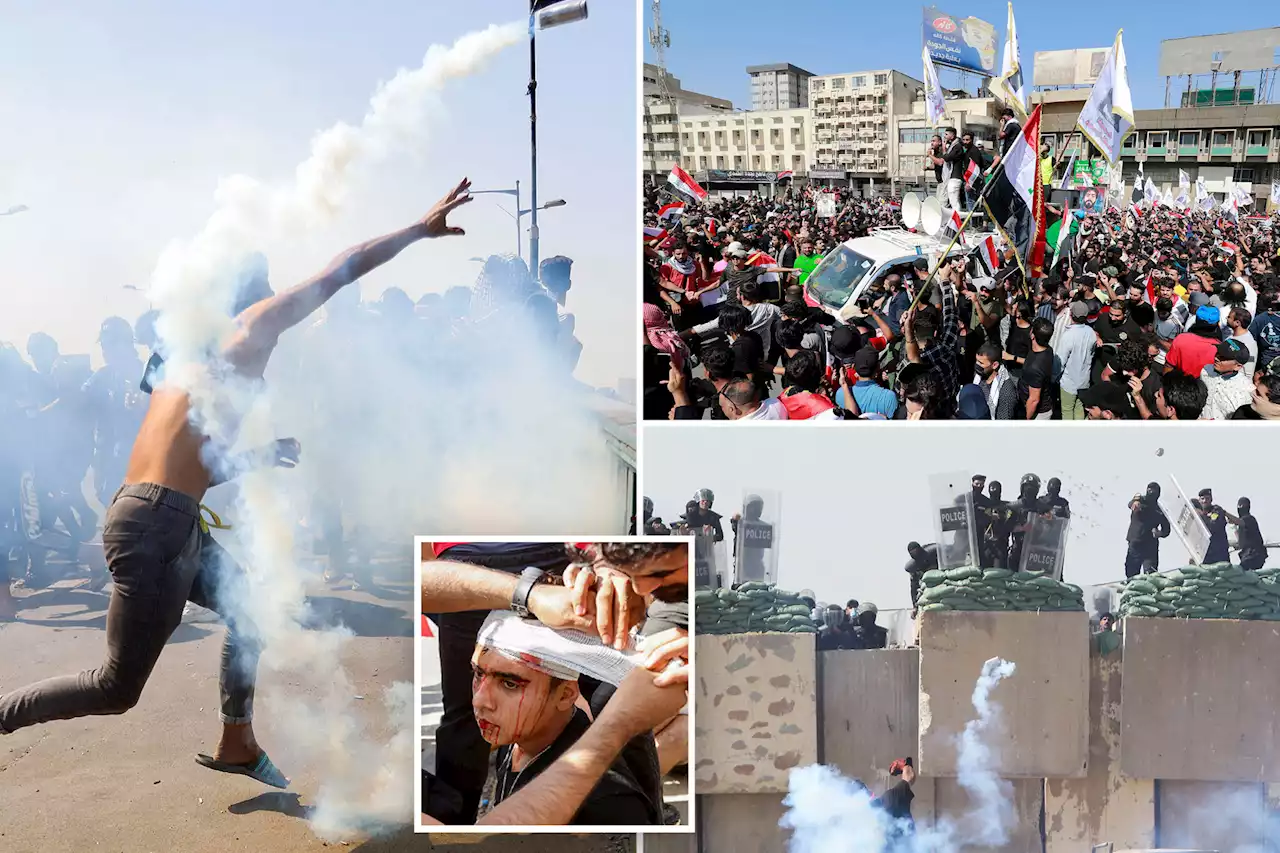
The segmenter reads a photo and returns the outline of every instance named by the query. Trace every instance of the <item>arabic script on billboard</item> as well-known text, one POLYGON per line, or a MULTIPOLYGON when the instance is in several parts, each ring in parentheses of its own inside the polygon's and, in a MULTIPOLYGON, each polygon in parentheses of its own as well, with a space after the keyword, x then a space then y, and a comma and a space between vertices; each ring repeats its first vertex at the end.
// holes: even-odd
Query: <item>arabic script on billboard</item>
POLYGON ((935 7, 930 6, 923 9, 923 40, 931 58, 938 63, 991 76, 997 73, 998 33, 990 23, 974 17, 960 19, 942 12, 935 7))

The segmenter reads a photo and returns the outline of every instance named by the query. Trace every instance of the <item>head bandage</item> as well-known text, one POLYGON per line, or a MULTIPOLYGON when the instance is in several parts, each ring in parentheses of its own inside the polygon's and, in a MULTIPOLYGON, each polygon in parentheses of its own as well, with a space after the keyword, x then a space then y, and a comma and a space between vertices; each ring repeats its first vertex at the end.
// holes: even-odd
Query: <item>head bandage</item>
POLYGON ((551 628, 537 621, 523 619, 511 611, 494 611, 488 616, 477 637, 477 645, 494 651, 508 659, 555 678, 563 680, 576 680, 580 674, 617 686, 630 671, 640 664, 642 656, 633 650, 619 651, 603 644, 598 637, 574 630, 551 628))

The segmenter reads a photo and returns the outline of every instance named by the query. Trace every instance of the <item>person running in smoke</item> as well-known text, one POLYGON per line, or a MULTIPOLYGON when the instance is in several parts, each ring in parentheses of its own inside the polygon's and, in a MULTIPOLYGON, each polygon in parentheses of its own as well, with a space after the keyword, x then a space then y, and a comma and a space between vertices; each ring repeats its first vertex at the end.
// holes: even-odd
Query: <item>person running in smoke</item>
MULTIPOLYGON (((120 486, 109 506, 103 536, 107 564, 115 580, 106 622, 107 655, 103 666, 78 674, 49 679, 0 695, 0 732, 10 733, 35 724, 90 715, 123 714, 136 705, 163 647, 181 620, 183 610, 201 570, 201 500, 212 485, 235 474, 235 460, 205 460, 209 439, 192 425, 192 399, 184 389, 162 382, 153 393, 120 486)), ((244 381, 259 382, 282 334, 306 319, 336 293, 423 239, 463 234, 463 229, 447 225, 448 214, 471 200, 465 178, 420 221, 400 231, 359 244, 336 257, 326 269, 297 286, 257 303, 237 317, 234 331, 221 346, 214 372, 227 368, 244 381)), ((212 758, 216 769, 248 775, 267 784, 283 788, 289 782, 255 741, 250 695, 239 709, 230 705, 236 697, 224 696, 221 736, 212 758)), ((224 685, 235 662, 223 659, 224 685)))
POLYGON ((1141 573, 1152 573, 1159 570, 1159 539, 1169 537, 1171 530, 1169 522, 1159 504, 1161 489, 1159 483, 1151 482, 1147 487, 1145 493, 1134 496, 1129 503, 1130 523, 1126 538, 1128 543, 1125 564, 1126 578, 1131 578, 1141 573))

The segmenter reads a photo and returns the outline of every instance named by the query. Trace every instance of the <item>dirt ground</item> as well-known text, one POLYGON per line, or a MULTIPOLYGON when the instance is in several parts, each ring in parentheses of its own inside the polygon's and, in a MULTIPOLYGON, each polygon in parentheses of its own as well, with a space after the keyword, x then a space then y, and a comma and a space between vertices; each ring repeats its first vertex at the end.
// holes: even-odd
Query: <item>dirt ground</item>
MULTIPOLYGON (((635 839, 621 836, 582 837, 549 835, 430 840, 406 830, 384 838, 329 844, 314 836, 305 817, 320 780, 309 776, 304 757, 280 753, 276 735, 290 721, 271 714, 271 694, 276 690, 302 687, 260 682, 255 725, 259 740, 294 783, 288 792, 275 791, 249 779, 211 772, 193 762, 196 752, 212 752, 217 737, 218 661, 224 627, 215 622, 182 624, 164 651, 137 707, 124 716, 92 717, 37 726, 0 738, 0 849, 9 853, 50 853, 91 850, 106 853, 218 853, 341 850, 381 853, 405 851, 491 851, 499 853, 631 853, 635 839)), ((24 603, 18 622, 0 623, 0 693, 51 675, 72 673, 99 665, 103 654, 106 595, 80 590, 64 582, 44 591, 18 592, 24 603)), ((318 581, 310 591, 312 606, 330 622, 341 621, 355 632, 342 661, 359 693, 372 699, 395 681, 413 680, 412 632, 417 623, 408 583, 381 585, 371 590, 331 590, 318 581)), ((381 703, 369 702, 372 727, 386 725, 376 718, 381 703)))

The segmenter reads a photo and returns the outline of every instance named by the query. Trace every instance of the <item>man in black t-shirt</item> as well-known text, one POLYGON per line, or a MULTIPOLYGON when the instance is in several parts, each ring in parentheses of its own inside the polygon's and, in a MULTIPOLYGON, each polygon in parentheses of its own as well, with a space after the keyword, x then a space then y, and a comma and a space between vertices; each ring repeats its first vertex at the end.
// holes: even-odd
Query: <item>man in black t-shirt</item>
POLYGON ((908 758, 894 760, 890 767, 890 777, 900 777, 899 781, 873 802, 885 811, 893 823, 887 834, 886 850, 897 850, 914 832, 914 824, 911 809, 914 793, 912 787, 916 777, 912 759, 908 758))
POLYGON ((1198 513, 1208 529, 1210 536, 1209 546, 1204 559, 1204 564, 1230 563, 1230 550, 1227 535, 1227 523, 1241 525, 1241 520, 1214 503, 1211 489, 1205 488, 1198 493, 1198 513))
POLYGON ((1049 345, 1053 332, 1053 323, 1043 318, 1036 318, 1031 325, 1032 348, 1025 360, 1018 382, 1017 390, 1021 416, 1028 420, 1047 420, 1052 416, 1053 402, 1057 395, 1053 391, 1054 362, 1053 353, 1049 345))

